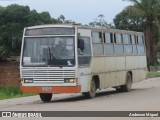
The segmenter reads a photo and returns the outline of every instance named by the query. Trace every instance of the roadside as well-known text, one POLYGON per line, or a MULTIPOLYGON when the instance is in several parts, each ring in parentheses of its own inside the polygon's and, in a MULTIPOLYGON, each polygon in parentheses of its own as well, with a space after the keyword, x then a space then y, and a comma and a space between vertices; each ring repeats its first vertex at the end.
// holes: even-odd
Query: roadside
MULTIPOLYGON (((42 104, 44 103, 40 100, 39 95, 34 95, 36 96, 31 96, 27 97, 17 98, 2 100, 0 100, 0 109, 7 108, 13 106, 19 106, 29 104, 41 104, 42 102, 42 104)), ((136 90, 138 90, 148 88, 153 88, 160 87, 160 77, 158 78, 152 78, 144 80, 140 82, 136 83, 133 84, 133 88, 131 89, 136 90)), ((54 93, 53 102, 55 101, 57 103, 62 100, 62 101, 67 98, 69 101, 69 98, 75 97, 79 98, 77 97, 81 96, 81 93, 77 94, 55 94, 54 93)), ((114 90, 111 88, 108 89, 100 91, 97 92, 112 91, 114 90)), ((113 94, 109 95, 109 96, 113 96, 111 95, 113 94)), ((118 96, 121 94, 117 94, 118 96)), ((70 102, 71 101, 67 102, 70 103, 70 102)), ((65 101, 64 102, 65 104, 65 101)))
POLYGON ((153 78, 160 77, 160 71, 150 71, 152 72, 148 72, 147 77, 148 78, 153 78))
MULTIPOLYGON (((37 94, 25 93, 21 93, 19 89, 19 87, 7 86, 9 87, 5 86, 0 86, 0 100, 6 99, 17 98, 29 96, 33 96, 37 94)), ((155 78, 160 77, 160 72, 158 71, 159 72, 153 71, 149 72, 148 72, 147 76, 148 80, 150 78, 155 78)))

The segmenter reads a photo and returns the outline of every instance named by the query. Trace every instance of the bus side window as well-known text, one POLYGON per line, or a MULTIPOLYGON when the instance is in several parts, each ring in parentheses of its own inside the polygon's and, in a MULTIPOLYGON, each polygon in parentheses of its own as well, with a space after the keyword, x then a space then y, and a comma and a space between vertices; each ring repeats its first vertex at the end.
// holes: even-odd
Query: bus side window
POLYGON ((137 40, 137 36, 133 34, 132 37, 132 42, 133 50, 133 54, 136 55, 137 53, 137 44, 136 46, 137 40))
POLYGON ((124 50, 122 40, 122 34, 116 33, 114 34, 115 42, 115 53, 118 54, 123 54, 124 52, 124 50))
POLYGON ((93 43, 102 43, 102 37, 101 32, 92 32, 92 39, 93 43))
POLYGON ((114 49, 113 38, 113 34, 108 32, 106 32, 104 33, 104 37, 105 41, 104 39, 105 42, 104 47, 105 51, 105 55, 109 55, 114 54, 114 49))
POLYGON ((123 40, 125 51, 126 54, 132 54, 132 50, 131 39, 131 35, 126 33, 124 34, 123 35, 123 40))
POLYGON ((79 66, 89 65, 90 64, 91 56, 91 49, 90 38, 88 37, 82 37, 81 41, 82 40, 83 40, 82 44, 84 44, 81 46, 86 46, 82 48, 84 48, 82 52, 81 50, 82 54, 79 53, 79 51, 80 48, 78 48, 78 60, 79 66))
POLYGON ((92 36, 93 50, 93 55, 97 56, 102 55, 103 55, 103 47, 102 36, 102 32, 92 32, 92 36))
POLYGON ((138 53, 139 55, 144 54, 145 54, 144 44, 144 40, 142 35, 138 35, 138 38, 137 36, 138 39, 137 40, 138 44, 137 42, 138 53))

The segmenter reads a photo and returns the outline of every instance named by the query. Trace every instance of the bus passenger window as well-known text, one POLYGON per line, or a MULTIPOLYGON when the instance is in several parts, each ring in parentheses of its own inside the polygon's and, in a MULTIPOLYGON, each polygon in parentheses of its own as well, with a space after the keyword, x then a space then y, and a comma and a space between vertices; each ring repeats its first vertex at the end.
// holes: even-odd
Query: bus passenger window
POLYGON ((104 51, 103 53, 103 48, 102 37, 102 33, 100 32, 92 32, 92 36, 93 50, 93 55, 100 56, 98 55, 103 55, 104 51))
POLYGON ((132 50, 131 39, 130 34, 123 34, 123 40, 125 51, 126 54, 132 54, 132 50))
POLYGON ((135 56, 137 53, 137 47, 136 42, 137 44, 136 40, 137 42, 137 36, 136 35, 132 35, 131 39, 132 38, 133 53, 135 56))
POLYGON ((138 41, 137 39, 138 43, 137 46, 138 50, 138 54, 141 54, 139 55, 144 54, 145 54, 144 41, 143 36, 142 35, 138 35, 138 41))
POLYGON ((102 43, 102 37, 101 32, 92 32, 92 37, 93 43, 102 43))
POLYGON ((122 35, 118 33, 116 33, 115 35, 114 33, 115 43, 115 53, 118 54, 123 54, 124 52, 124 48, 122 42, 122 35))
POLYGON ((115 39, 115 43, 120 44, 122 44, 122 35, 117 33, 114 35, 115 39))
POLYGON ((104 35, 105 39, 105 43, 111 43, 111 34, 106 32, 105 33, 105 37, 104 35))
POLYGON ((143 37, 144 36, 138 35, 138 44, 143 45, 144 44, 143 37))
POLYGON ((136 35, 132 35, 132 44, 136 44, 137 39, 136 41, 137 38, 136 35))
POLYGON ((128 34, 123 34, 123 43, 126 44, 131 44, 131 42, 130 35, 128 34))
POLYGON ((105 43, 104 47, 105 51, 105 55, 109 55, 114 54, 114 49, 113 40, 113 36, 112 35, 114 34, 106 32, 104 33, 105 43))

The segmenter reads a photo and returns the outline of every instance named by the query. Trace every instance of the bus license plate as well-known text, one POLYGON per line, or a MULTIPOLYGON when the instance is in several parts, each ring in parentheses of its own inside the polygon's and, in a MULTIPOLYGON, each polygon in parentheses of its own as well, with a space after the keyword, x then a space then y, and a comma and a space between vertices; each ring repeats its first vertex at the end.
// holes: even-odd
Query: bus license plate
POLYGON ((51 91, 52 89, 52 87, 42 87, 42 91, 51 91))

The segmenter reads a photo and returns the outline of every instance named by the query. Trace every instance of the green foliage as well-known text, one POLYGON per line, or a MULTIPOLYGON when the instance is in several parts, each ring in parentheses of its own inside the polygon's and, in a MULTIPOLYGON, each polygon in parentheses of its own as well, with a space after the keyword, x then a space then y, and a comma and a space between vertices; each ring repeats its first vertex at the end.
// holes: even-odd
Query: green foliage
POLYGON ((141 15, 141 12, 134 8, 130 6, 129 6, 127 7, 121 12, 115 16, 114 20, 113 20, 115 25, 117 29, 128 30, 137 31, 142 32, 144 28, 143 27, 143 21, 144 23, 143 18, 141 15))
POLYGON ((137 31, 144 31, 145 35, 146 50, 147 54, 147 59, 148 67, 156 62, 156 53, 157 53, 159 49, 158 48, 160 45, 160 36, 159 38, 160 32, 160 23, 159 25, 160 17, 160 0, 122 0, 125 1, 129 1, 133 3, 133 5, 126 8, 120 13, 115 17, 114 21, 116 28, 121 29, 125 29, 137 31))
POLYGON ((147 78, 151 78, 160 77, 160 72, 152 72, 154 71, 150 72, 147 74, 147 78))
POLYGON ((7 54, 7 50, 4 46, 0 46, 0 61, 6 60, 5 59, 9 56, 7 54))
POLYGON ((89 23, 89 25, 96 27, 94 26, 102 27, 113 28, 113 27, 110 23, 109 25, 105 19, 105 16, 102 14, 98 15, 98 16, 94 21, 89 23))
POLYGON ((23 32, 24 27, 32 26, 36 25, 47 24, 57 23, 59 21, 51 17, 50 14, 47 12, 38 13, 36 10, 29 10, 31 9, 27 6, 25 6, 14 4, 13 4, 6 7, 4 7, 0 6, 0 60, 5 59, 4 54, 5 52, 5 55, 12 56, 20 55, 21 43, 23 32), (13 49, 13 44, 14 44, 16 43, 16 47, 14 48, 13 49), (16 40, 16 42, 12 40, 15 38, 16 40))
POLYGON ((5 99, 14 98, 27 96, 36 95, 34 94, 29 94, 21 93, 19 87, 11 86, 0 86, 0 100, 5 99))

